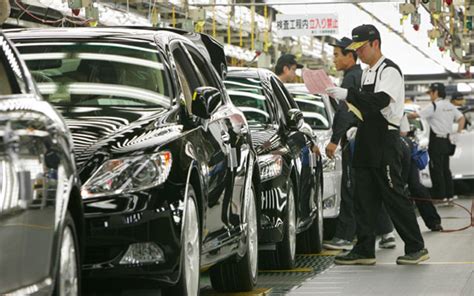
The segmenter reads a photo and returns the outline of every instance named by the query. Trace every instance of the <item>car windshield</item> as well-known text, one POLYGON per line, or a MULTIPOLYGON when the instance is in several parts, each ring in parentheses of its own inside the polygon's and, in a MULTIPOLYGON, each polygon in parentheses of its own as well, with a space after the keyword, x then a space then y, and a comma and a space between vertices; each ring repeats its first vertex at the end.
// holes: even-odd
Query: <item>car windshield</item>
POLYGON ((314 129, 330 129, 330 124, 328 112, 324 103, 320 97, 305 93, 291 92, 296 102, 303 113, 305 121, 314 129))
POLYGON ((18 43, 17 46, 37 83, 40 91, 44 98, 53 104, 64 106, 144 106, 169 108, 171 103, 171 83, 162 57, 152 44, 144 43, 72 42, 56 42, 18 43))

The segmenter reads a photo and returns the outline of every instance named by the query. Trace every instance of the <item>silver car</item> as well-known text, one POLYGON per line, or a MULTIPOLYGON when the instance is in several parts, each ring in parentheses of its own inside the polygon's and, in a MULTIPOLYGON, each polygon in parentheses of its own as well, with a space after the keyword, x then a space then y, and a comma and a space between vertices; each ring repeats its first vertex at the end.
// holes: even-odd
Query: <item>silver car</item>
MULTIPOLYGON (((462 183, 469 185, 474 186, 474 148, 474 106, 463 111, 463 114, 466 119, 466 123, 465 130, 461 133, 457 135, 456 148, 455 154, 450 157, 450 168, 455 184, 462 183), (464 183, 471 180, 471 184, 464 183)), ((456 122, 453 126, 453 132, 455 132, 458 127, 456 122)))
POLYGON ((310 125, 317 136, 318 145, 321 152, 323 165, 323 181, 324 185, 323 196, 323 218, 336 218, 339 214, 340 209, 341 191, 342 164, 341 151, 338 149, 336 153, 336 157, 333 159, 328 158, 325 153, 325 146, 329 143, 332 133, 332 123, 336 109, 331 104, 329 98, 325 95, 316 95, 310 94, 304 84, 285 84, 285 85, 294 98, 302 112, 306 123, 310 125))

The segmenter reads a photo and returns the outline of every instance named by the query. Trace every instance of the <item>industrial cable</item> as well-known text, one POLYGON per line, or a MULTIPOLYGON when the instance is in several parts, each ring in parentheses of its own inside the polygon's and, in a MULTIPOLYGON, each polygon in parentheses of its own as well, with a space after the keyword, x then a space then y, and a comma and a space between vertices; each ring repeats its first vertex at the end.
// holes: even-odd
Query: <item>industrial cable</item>
POLYGON ((65 16, 63 18, 56 20, 48 20, 38 17, 28 10, 29 6, 27 7, 23 6, 19 0, 14 0, 15 4, 25 13, 32 18, 45 24, 53 24, 64 23, 64 21, 67 21, 74 24, 81 25, 85 25, 92 21, 91 19, 83 19, 85 20, 79 22, 71 20, 69 17, 65 16))
MULTIPOLYGON (((452 201, 448 201, 448 205, 449 204, 455 205, 461 208, 469 214, 470 220, 470 224, 460 228, 456 229, 444 229, 440 231, 442 232, 446 232, 446 233, 462 231, 472 227, 474 227, 474 199, 472 202, 471 210, 458 203, 452 201)), ((441 200, 437 200, 424 198, 410 197, 409 199, 413 201, 419 201, 430 202, 434 204, 445 204, 446 202, 441 200)))

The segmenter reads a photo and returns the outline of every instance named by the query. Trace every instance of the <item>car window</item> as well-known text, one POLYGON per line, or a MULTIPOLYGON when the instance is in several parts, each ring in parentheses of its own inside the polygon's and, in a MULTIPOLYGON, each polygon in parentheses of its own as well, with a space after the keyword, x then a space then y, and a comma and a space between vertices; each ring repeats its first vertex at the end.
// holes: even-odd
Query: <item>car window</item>
POLYGON ((196 49, 186 44, 185 46, 189 53, 196 67, 200 70, 197 74, 202 78, 200 78, 203 82, 203 86, 211 86, 220 89, 220 85, 218 79, 213 71, 214 69, 212 65, 208 63, 206 59, 198 53, 196 49))
POLYGON ((466 122, 465 127, 465 129, 469 130, 473 130, 474 128, 473 123, 474 125, 474 109, 472 109, 465 111, 463 114, 465 117, 466 122))
POLYGON ((280 80, 275 77, 272 77, 272 82, 275 82, 278 86, 279 92, 283 93, 282 94, 282 100, 286 101, 284 102, 286 103, 281 103, 288 105, 290 109, 294 108, 298 108, 298 106, 293 97, 288 90, 280 80))
POLYGON ((272 118, 273 118, 269 103, 265 96, 249 92, 230 90, 228 90, 230 98, 234 105, 240 109, 244 113, 249 125, 263 125, 272 123, 272 118))
POLYGON ((301 96, 295 95, 295 100, 301 110, 307 112, 314 112, 320 114, 326 118, 329 119, 329 115, 326 106, 322 100, 318 99, 314 99, 314 100, 309 97, 305 96, 301 96))
POLYGON ((296 102, 303 113, 306 122, 311 125, 312 129, 330 129, 330 123, 328 114, 324 104, 322 101, 312 101, 308 100, 296 99, 296 102))
POLYGON ((423 131, 424 129, 423 124, 420 118, 412 118, 410 119, 409 120, 409 124, 410 126, 414 126, 416 130, 418 130, 423 131))
POLYGON ((27 93, 26 81, 22 70, 21 69, 20 62, 17 57, 14 53, 12 48, 7 40, 4 36, 0 34, 0 48, 1 46, 0 55, 0 95, 9 95, 14 94, 27 93))
POLYGON ((188 114, 192 114, 192 97, 195 89, 201 86, 206 85, 206 82, 201 74, 199 74, 196 67, 194 63, 190 58, 190 55, 179 45, 182 44, 177 42, 175 47, 173 48, 172 53, 175 61, 177 74, 182 90, 181 99, 180 97, 181 102, 180 103, 185 105, 188 112, 188 114))
POLYGON ((273 92, 278 102, 281 106, 283 108, 283 112, 286 114, 287 113, 289 109, 293 108, 287 98, 276 79, 272 76, 270 80, 273 91, 273 92))
POLYGON ((99 42, 92 42, 76 40, 75 42, 60 42, 20 43, 16 45, 38 85, 40 91, 45 99, 56 105, 109 106, 144 106, 169 108, 171 103, 171 94, 172 86, 169 76, 169 71, 163 57, 158 51, 154 44, 144 42, 140 43, 99 42))
POLYGON ((228 76, 224 82, 225 85, 227 89, 235 90, 240 91, 244 91, 250 93, 252 93, 258 95, 264 95, 264 91, 260 80, 255 78, 238 77, 234 77, 228 76))

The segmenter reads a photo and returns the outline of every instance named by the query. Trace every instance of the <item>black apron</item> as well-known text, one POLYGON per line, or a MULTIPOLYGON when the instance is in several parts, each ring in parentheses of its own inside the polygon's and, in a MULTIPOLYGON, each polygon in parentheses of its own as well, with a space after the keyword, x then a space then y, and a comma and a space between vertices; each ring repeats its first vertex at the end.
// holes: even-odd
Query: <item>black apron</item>
MULTIPOLYGON (((373 111, 364 112, 361 110, 363 113, 363 121, 359 123, 355 141, 355 145, 353 163, 353 167, 368 168, 378 168, 382 167, 382 161, 385 148, 387 141, 389 123, 383 116, 380 111, 373 112, 373 111)), ((376 83, 378 75, 378 71, 383 64, 383 63, 376 69, 375 78, 373 84, 362 85, 362 91, 374 93, 376 83)))

